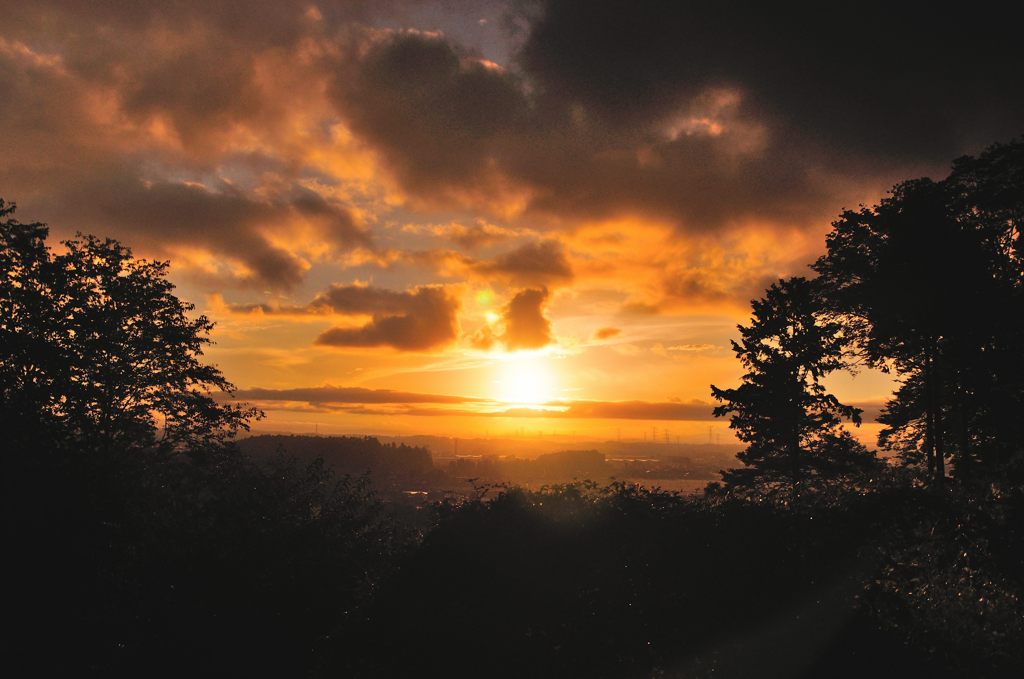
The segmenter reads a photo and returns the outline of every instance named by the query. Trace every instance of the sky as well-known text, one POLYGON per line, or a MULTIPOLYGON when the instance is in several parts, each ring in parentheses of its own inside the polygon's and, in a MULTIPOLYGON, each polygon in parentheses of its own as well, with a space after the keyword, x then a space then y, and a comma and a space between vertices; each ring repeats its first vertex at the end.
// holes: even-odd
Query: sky
MULTIPOLYGON (((728 345, 749 317, 749 302, 779 277, 807 274, 840 210, 877 202, 895 182, 917 176, 945 177, 952 159, 1024 133, 1024 91, 1017 25, 996 3, 972 2, 970 15, 925 3, 803 4, 784 10, 764 2, 680 3, 548 0, 294 2, 290 0, 0 1, 0 197, 18 204, 19 219, 47 221, 56 240, 80 231, 119 239, 141 257, 168 259, 179 294, 217 323, 208 356, 238 388, 237 395, 266 409, 260 430, 331 433, 641 437, 652 431, 689 443, 728 439, 727 422, 712 418, 709 385, 734 386, 743 374, 728 345)), ((888 377, 864 372, 829 378, 836 395, 874 414, 893 386, 888 377)))

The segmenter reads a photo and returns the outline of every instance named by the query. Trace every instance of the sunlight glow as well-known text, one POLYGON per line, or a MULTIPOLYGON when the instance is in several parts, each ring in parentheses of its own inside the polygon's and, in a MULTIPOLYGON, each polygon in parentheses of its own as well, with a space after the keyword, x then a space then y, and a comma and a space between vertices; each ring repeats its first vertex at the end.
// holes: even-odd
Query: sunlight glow
POLYGON ((518 352, 509 354, 502 358, 496 383, 496 398, 505 403, 518 406, 535 406, 542 405, 556 399, 559 391, 554 368, 549 355, 539 352, 518 352))

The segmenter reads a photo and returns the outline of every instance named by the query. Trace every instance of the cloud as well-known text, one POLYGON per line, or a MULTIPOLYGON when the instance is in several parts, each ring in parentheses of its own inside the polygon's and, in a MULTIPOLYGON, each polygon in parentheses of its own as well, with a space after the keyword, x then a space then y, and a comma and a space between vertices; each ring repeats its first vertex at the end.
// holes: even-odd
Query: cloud
POLYGON ((509 350, 542 348, 553 341, 549 319, 544 316, 543 308, 548 298, 548 290, 543 288, 523 290, 516 294, 506 307, 504 314, 505 330, 501 338, 509 350))
POLYGON ((339 69, 332 88, 333 98, 355 131, 373 144, 385 157, 406 188, 420 194, 443 192, 454 186, 463 187, 483 182, 492 174, 490 161, 500 154, 503 140, 510 129, 526 124, 527 101, 519 84, 511 74, 468 54, 436 34, 406 31, 384 36, 351 66, 339 69))
MULTIPOLYGON (((450 409, 437 407, 401 406, 400 413, 405 415, 438 416, 464 415, 486 417, 516 417, 558 419, 607 419, 697 421, 715 421, 712 404, 697 401, 690 403, 632 401, 625 402, 603 401, 565 401, 548 404, 544 407, 529 407, 495 408, 485 405, 478 409, 450 409)), ((366 410, 364 414, 385 414, 377 410, 366 410)), ((356 409, 346 409, 347 413, 362 414, 356 409)))
POLYGON ((421 224, 411 223, 403 225, 401 231, 405 233, 418 234, 426 234, 445 239, 465 250, 475 250, 514 239, 528 234, 533 235, 531 231, 523 229, 515 229, 497 225, 482 219, 477 219, 469 223, 453 222, 442 224, 421 224))
POLYGON ((324 332, 316 340, 316 344, 341 347, 363 347, 386 346, 405 351, 422 351, 452 343, 458 336, 459 331, 457 318, 458 300, 450 296, 444 288, 423 286, 409 291, 399 292, 373 287, 335 285, 317 297, 310 305, 311 310, 327 309, 336 313, 354 315, 371 314, 373 320, 359 328, 335 327, 324 332))
MULTIPOLYGON (((466 46, 454 40, 474 32, 384 28, 410 24, 410 0, 310 4, 306 0, 102 2, 0 0, 5 24, 0 46, 1 185, 26 213, 62 229, 109 233, 154 255, 173 256, 179 271, 192 255, 210 265, 210 280, 273 288, 295 287, 319 261, 372 247, 369 230, 428 204, 427 221, 467 220, 445 236, 467 251, 513 240, 494 221, 542 239, 495 257, 473 256, 452 267, 459 275, 497 278, 514 288, 564 285, 587 276, 584 249, 560 247, 589 222, 627 218, 670 225, 678 239, 708 246, 754 224, 770 234, 816 233, 840 207, 873 197, 891 181, 943 165, 953 156, 1020 133, 1024 92, 1017 84, 1024 61, 1009 9, 985 3, 966 12, 913 2, 894 6, 874 2, 837 22, 829 12, 781 11, 763 3, 656 6, 620 1, 544 0, 508 3, 517 34, 502 44, 466 46), (326 240, 318 250, 298 244, 309 233, 326 240)), ((674 262, 645 246, 632 270, 661 274, 661 289, 630 296, 631 308, 667 312, 698 302, 716 305, 757 296, 763 282, 796 271, 798 258, 685 254, 674 262)), ((792 251, 776 237, 754 245, 748 253, 792 251)), ((400 238, 388 243, 389 255, 409 248, 400 238)), ((624 226, 625 248, 634 235, 624 226)))
POLYGON ((535 3, 516 20, 524 30, 514 69, 491 68, 443 35, 410 32, 378 34, 371 49, 342 68, 332 91, 340 112, 376 148, 407 190, 423 197, 481 195, 511 186, 520 193, 522 213, 569 219, 606 218, 628 213, 668 219, 685 232, 717 232, 751 220, 811 227, 846 202, 863 198, 862 181, 948 161, 950 157, 1001 137, 1015 135, 1024 112, 1024 95, 1014 86, 1024 58, 1014 49, 1013 23, 1004 11, 962 13, 911 4, 892 10, 880 4, 869 27, 855 20, 834 21, 828 13, 802 11, 781 12, 764 4, 638 7, 624 0, 595 5, 581 0, 551 0, 535 3), (950 49, 963 42, 965 24, 976 35, 991 36, 975 49, 950 49), (870 41, 871 50, 836 48, 870 41))
POLYGON ((520 290, 503 309, 498 323, 484 326, 470 337, 470 345, 477 349, 488 350, 502 343, 507 351, 542 348, 554 342, 550 322, 543 312, 550 294, 546 288, 520 290))
MULTIPOLYGON (((372 143, 406 190, 424 200, 473 196, 477 207, 495 209, 493 194, 513 190, 523 204, 519 211, 571 218, 609 217, 627 211, 670 217, 687 230, 714 229, 736 219, 768 214, 777 219, 808 218, 830 193, 815 185, 803 156, 807 150, 780 143, 768 149, 758 126, 742 109, 740 95, 727 96, 728 106, 716 104, 715 92, 699 92, 688 106, 698 122, 669 137, 653 129, 611 124, 591 114, 571 92, 535 88, 544 79, 535 73, 531 82, 482 63, 439 34, 405 32, 380 35, 368 52, 339 69, 332 92, 339 110, 356 132, 372 143), (699 123, 709 115, 721 115, 723 122, 699 123)), ((589 77, 600 80, 603 74, 594 71, 589 77)))
POLYGON ((458 245, 469 250, 474 250, 481 247, 505 241, 516 236, 516 231, 480 220, 476 221, 468 225, 456 223, 450 224, 443 232, 445 236, 458 245))
POLYGON ((306 402, 313 405, 328 404, 402 404, 423 403, 456 404, 479 402, 479 399, 456 396, 414 393, 381 389, 371 389, 355 387, 340 387, 327 386, 284 389, 274 389, 256 388, 239 390, 234 393, 236 398, 259 401, 283 401, 306 402))
POLYGON ((706 91, 726 87, 742 91, 751 115, 776 127, 787 143, 828 148, 837 164, 859 157, 948 161, 967 134, 976 143, 987 143, 1000 136, 1014 134, 1024 111, 1024 93, 1014 87, 1024 59, 1012 46, 1015 30, 1007 8, 989 2, 969 11, 920 2, 859 4, 856 15, 839 16, 795 7, 785 12, 764 3, 644 5, 618 0, 595 4, 578 0, 544 0, 517 59, 540 92, 559 101, 571 99, 611 124, 644 127, 669 119, 706 91), (965 36, 985 36, 966 43, 965 36), (865 25, 860 16, 876 19, 865 25))
POLYGON ((320 345, 342 347, 368 347, 385 346, 404 351, 420 351, 441 347, 454 341, 459 335, 458 313, 460 301, 443 286, 420 286, 400 291, 365 285, 343 285, 335 284, 317 295, 306 305, 286 305, 263 303, 222 305, 227 311, 245 314, 255 313, 279 316, 337 315, 357 317, 371 316, 371 321, 359 326, 339 326, 328 329, 316 338, 315 343, 320 345))
POLYGON ((276 288, 292 288, 301 281, 310 265, 293 252, 275 243, 267 234, 286 231, 296 223, 314 226, 325 241, 341 249, 373 247, 370 236, 358 227, 347 209, 308 190, 297 188, 285 194, 264 199, 224 183, 215 190, 195 183, 175 182, 147 182, 128 176, 118 178, 109 175, 100 181, 83 183, 66 189, 50 206, 63 224, 72 224, 104 233, 133 234, 133 240, 145 244, 159 243, 168 246, 202 247, 244 265, 251 273, 235 276, 239 283, 249 282, 276 288))
POLYGON ((712 413, 713 405, 698 400, 689 403, 632 401, 625 402, 573 401, 568 403, 568 408, 560 416, 572 418, 618 419, 665 420, 714 420, 712 413))
POLYGON ((603 327, 596 330, 594 334, 595 339, 602 340, 611 338, 617 336, 621 333, 621 329, 614 327, 603 327))
MULTIPOLYGON (((566 400, 548 403, 541 407, 501 407, 500 403, 488 399, 364 388, 327 386, 286 389, 271 389, 255 388, 236 391, 235 397, 251 401, 272 404, 266 407, 289 409, 293 407, 285 404, 304 403, 315 408, 339 411, 349 414, 372 415, 518 417, 558 419, 609 419, 687 421, 720 421, 712 413, 714 404, 696 399, 684 402, 566 400)), ((865 422, 874 422, 883 408, 883 403, 867 402, 854 405, 862 409, 865 422)))
POLYGON ((718 349, 716 345, 708 343, 689 343, 685 344, 677 344, 664 347, 665 350, 671 352, 698 353, 712 351, 718 349))
POLYGON ((852 404, 856 407, 862 410, 861 417, 864 422, 876 422, 884 410, 886 406, 886 404, 882 402, 872 401, 870 402, 862 402, 852 404))
POLYGON ((570 282, 573 277, 573 272, 561 244, 553 239, 537 242, 528 242, 491 260, 481 261, 472 266, 479 275, 499 277, 516 286, 542 286, 570 282))
MULTIPOLYGON (((294 287, 311 265, 302 250, 289 244, 306 231, 336 252, 373 247, 371 238, 343 201, 320 194, 288 169, 293 149, 284 144, 285 122, 305 107, 280 110, 278 93, 261 86, 257 50, 233 49, 244 36, 217 36, 214 18, 204 24, 202 9, 189 3, 175 19, 194 15, 194 31, 180 31, 159 18, 162 12, 154 5, 137 11, 123 6, 123 17, 103 2, 96 5, 96 14, 81 15, 76 3, 25 6, 21 4, 5 13, 6 29, 22 39, 0 37, 0 87, 6 94, 0 110, 0 133, 6 140, 0 175, 7 199, 15 199, 35 218, 50 222, 57 236, 80 230, 117 237, 148 255, 173 258, 178 271, 200 250, 210 269, 196 272, 220 282, 278 288, 294 287), (96 17, 110 13, 106 29, 96 17)), ((268 48, 280 49, 284 36, 249 36, 268 48)))
POLYGON ((364 388, 327 386, 286 389, 255 388, 236 391, 235 397, 251 401, 274 403, 305 403, 311 406, 342 411, 353 414, 401 414, 425 416, 443 416, 460 415, 490 417, 531 417, 597 419, 681 420, 713 420, 711 404, 696 400, 688 403, 632 401, 560 401, 547 404, 545 408, 501 408, 500 404, 487 399, 364 388), (441 406, 474 406, 457 408, 447 407, 422 407, 426 404, 441 406))

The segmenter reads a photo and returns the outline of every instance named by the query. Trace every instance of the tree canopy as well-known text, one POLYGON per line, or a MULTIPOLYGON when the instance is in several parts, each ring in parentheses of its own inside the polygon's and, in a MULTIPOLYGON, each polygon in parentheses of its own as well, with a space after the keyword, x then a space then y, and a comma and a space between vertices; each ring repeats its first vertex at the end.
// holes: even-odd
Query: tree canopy
POLYGON ((52 444, 71 443, 78 449, 157 447, 169 449, 212 445, 226 441, 260 414, 256 409, 215 399, 215 391, 230 395, 234 388, 216 367, 201 361, 213 324, 205 315, 191 316, 195 306, 177 298, 167 276, 168 262, 139 259, 117 241, 84 235, 63 242, 63 251, 53 252, 47 245, 48 227, 38 223, 22 224, 12 217, 16 206, 0 201, 0 393, 3 403, 4 431, 47 440, 52 444))
POLYGON ((902 384, 883 412, 880 445, 900 452, 909 463, 923 462, 936 481, 945 478, 947 460, 953 463, 957 476, 965 479, 981 468, 991 474, 1020 458, 1024 435, 1019 414, 1024 406, 1024 264, 1021 235, 1024 213, 1024 140, 993 146, 977 158, 965 157, 954 162, 952 173, 942 181, 915 179, 896 185, 889 196, 874 207, 843 212, 826 239, 827 251, 812 267, 820 274, 823 305, 842 325, 865 363, 895 373, 902 384))
POLYGON ((817 284, 805 278, 796 277, 774 283, 762 299, 753 301, 752 323, 748 326, 738 326, 741 341, 732 343, 733 350, 747 371, 740 386, 729 390, 711 386, 713 397, 723 403, 714 409, 715 416, 731 415, 730 426, 748 447, 737 456, 747 467, 723 472, 726 489, 789 487, 795 496, 800 488, 871 463, 874 457, 841 428, 842 418, 860 424, 860 410, 843 404, 827 392, 821 381, 829 373, 843 368, 845 340, 840 323, 821 316, 817 284))

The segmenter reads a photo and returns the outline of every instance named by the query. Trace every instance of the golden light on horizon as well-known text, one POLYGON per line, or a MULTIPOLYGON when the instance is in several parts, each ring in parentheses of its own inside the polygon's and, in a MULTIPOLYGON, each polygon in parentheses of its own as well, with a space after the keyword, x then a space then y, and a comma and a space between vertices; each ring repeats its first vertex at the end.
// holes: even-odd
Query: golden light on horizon
POLYGON ((500 361, 498 375, 495 381, 494 399, 507 404, 518 406, 540 406, 557 399, 560 389, 554 367, 551 363, 550 353, 542 352, 516 352, 503 355, 500 361))

